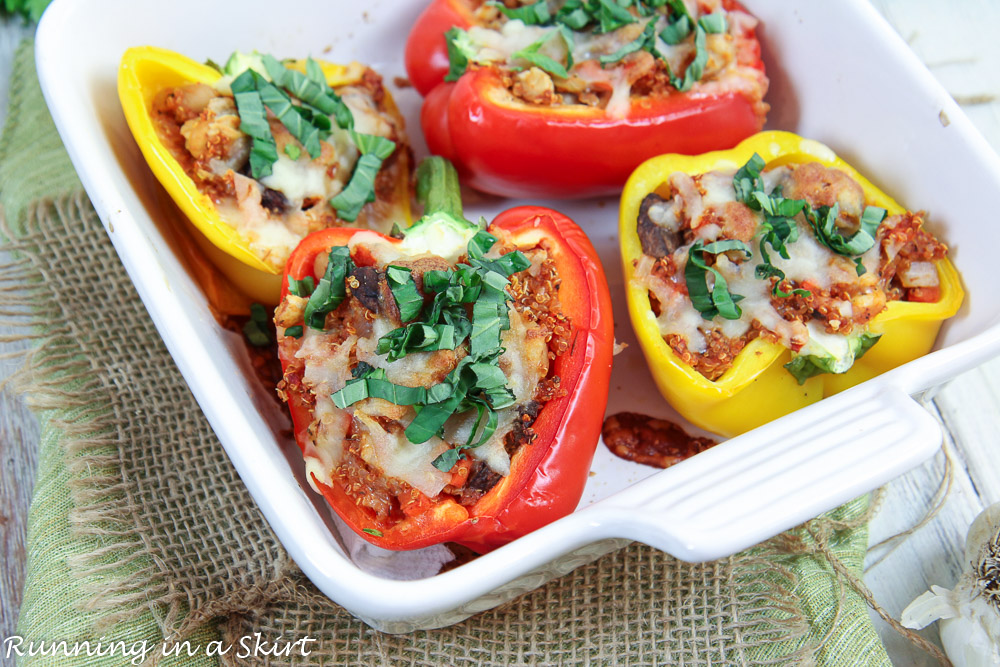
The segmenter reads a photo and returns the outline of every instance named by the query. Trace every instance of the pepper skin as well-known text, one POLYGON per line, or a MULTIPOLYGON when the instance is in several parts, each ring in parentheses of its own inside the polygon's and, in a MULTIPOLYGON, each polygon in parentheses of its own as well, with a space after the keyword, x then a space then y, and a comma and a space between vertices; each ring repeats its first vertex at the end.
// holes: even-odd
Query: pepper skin
MULTIPOLYGON (((486 552, 572 512, 581 497, 599 435, 608 394, 613 342, 610 292, 597 254, 587 237, 572 221, 550 208, 520 207, 500 213, 487 230, 502 241, 525 249, 542 244, 556 263, 561 280, 560 301, 564 314, 571 320, 574 330, 571 349, 553 361, 552 373, 559 376, 566 394, 545 403, 533 426, 538 439, 520 448, 511 461, 511 472, 468 509, 451 499, 436 501, 424 496, 399 524, 379 523, 370 511, 356 505, 334 478, 331 485, 312 479, 336 512, 356 533, 377 546, 397 550, 415 549, 443 542, 458 542, 478 552, 486 552), (362 531, 366 528, 379 531, 378 536, 362 531)), ((345 245, 361 229, 326 229, 308 236, 293 253, 287 264, 282 296, 288 293, 288 278, 316 277, 315 258, 334 246, 345 245)), ((288 401, 297 441, 304 452, 308 441, 306 431, 313 417, 296 391, 288 391, 288 401)), ((372 260, 355 251, 354 262, 359 265, 372 264, 372 260)), ((281 357, 283 368, 290 360, 281 357)))
MULTIPOLYGON (((408 38, 405 63, 410 80, 426 98, 421 113, 421 123, 430 151, 450 159, 456 166, 464 182, 477 189, 502 196, 564 198, 617 193, 637 164, 648 158, 667 152, 691 154, 732 146, 763 127, 764 115, 748 98, 737 92, 708 94, 695 90, 684 93, 674 91, 667 96, 633 97, 625 117, 614 118, 601 108, 583 105, 541 106, 528 103, 511 95, 494 68, 471 68, 454 83, 442 82, 449 68, 444 32, 453 26, 467 28, 473 24, 472 10, 465 0, 434 0, 421 16, 408 38)), ((757 44, 753 67, 764 72, 757 44)), ((726 2, 726 7, 742 9, 736 2, 726 2)))
MULTIPOLYGON (((157 134, 151 115, 152 104, 156 95, 164 89, 198 82, 211 85, 222 76, 216 69, 196 62, 176 52, 154 47, 134 47, 125 52, 121 62, 118 75, 119 98, 129 127, 149 167, 194 228, 192 235, 201 250, 237 288, 254 300, 268 304, 277 303, 281 282, 281 267, 274 267, 263 261, 251 250, 246 240, 231 226, 223 221, 212 199, 201 192, 157 134)), ((331 87, 357 83, 366 68, 355 63, 345 66, 319 62, 331 87)), ((396 185, 393 197, 404 218, 409 222, 409 157, 407 153, 402 176, 396 185)), ((386 91, 387 107, 391 113, 399 114, 386 91)), ((294 61, 288 66, 304 71, 304 61, 294 61)))
POLYGON ((824 374, 809 378, 802 386, 783 366, 792 358, 789 349, 757 337, 737 355, 733 367, 714 383, 683 362, 664 341, 651 308, 647 289, 634 279, 635 261, 643 254, 636 228, 640 204, 647 194, 657 190, 675 172, 694 174, 741 167, 757 152, 769 166, 815 162, 844 171, 862 186, 866 204, 885 208, 889 217, 906 210, 822 144, 785 132, 762 132, 731 149, 696 156, 664 155, 648 160, 632 174, 623 192, 620 211, 621 250, 631 320, 653 376, 663 396, 692 424, 728 437, 739 434, 853 386, 930 352, 943 321, 957 312, 965 296, 957 272, 948 258, 935 262, 941 286, 941 299, 933 303, 893 301, 869 323, 869 331, 883 337, 844 374, 824 374))

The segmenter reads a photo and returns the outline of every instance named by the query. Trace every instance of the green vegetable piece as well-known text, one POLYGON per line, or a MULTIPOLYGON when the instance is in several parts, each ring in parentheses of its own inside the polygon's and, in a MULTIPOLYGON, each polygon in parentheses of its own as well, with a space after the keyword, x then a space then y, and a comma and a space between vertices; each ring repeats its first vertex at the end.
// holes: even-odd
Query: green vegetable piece
POLYGON ((315 288, 315 282, 312 276, 307 276, 300 280, 289 277, 288 282, 288 292, 296 296, 303 297, 307 297, 311 295, 315 288))
POLYGON ((510 9, 505 6, 502 2, 489 2, 488 4, 495 7, 509 19, 515 19, 520 20, 526 25, 546 25, 550 23, 551 17, 546 0, 540 0, 533 4, 510 9))
POLYGON ((744 242, 736 240, 718 241, 705 246, 700 239, 691 246, 685 266, 685 279, 692 304, 705 320, 709 320, 718 315, 726 319, 739 319, 743 313, 736 303, 744 296, 730 293, 725 279, 719 271, 704 262, 704 253, 717 254, 733 250, 743 251, 748 257, 753 254, 744 242), (710 271, 714 277, 714 286, 710 292, 707 283, 707 275, 710 271))
POLYGON ((336 211, 338 216, 345 221, 355 221, 364 205, 375 200, 375 179, 384 161, 395 149, 395 143, 383 137, 358 133, 351 130, 351 136, 358 148, 363 153, 356 164, 348 185, 337 195, 329 200, 331 205, 336 211))
POLYGON ((546 54, 540 52, 540 50, 550 39, 552 34, 545 36, 526 47, 515 52, 511 56, 511 60, 524 60, 552 75, 563 79, 568 78, 569 75, 565 66, 546 54))
POLYGON ((457 81, 466 70, 470 61, 474 60, 477 50, 464 30, 454 27, 445 32, 446 43, 449 60, 449 70, 443 81, 450 82, 457 81))
POLYGON ((354 264, 350 257, 349 249, 344 246, 336 246, 330 249, 328 264, 325 273, 312 293, 305 307, 304 320, 306 325, 319 330, 324 330, 326 315, 336 309, 346 296, 345 278, 354 268, 354 264))
POLYGON ((680 43, 692 32, 692 25, 687 16, 683 16, 676 21, 667 25, 659 34, 660 38, 668 45, 675 45, 680 43))
POLYGON ((655 32, 656 24, 655 20, 650 20, 646 25, 642 33, 634 40, 624 45, 614 53, 600 56, 598 61, 603 65, 605 65, 620 61, 623 58, 631 53, 644 49, 649 49, 655 47, 655 32))
POLYGON ((380 530, 371 528, 365 528, 361 530, 368 534, 378 537, 383 537, 383 533, 380 530))
POLYGON ((613 0, 596 0, 597 6, 596 11, 591 11, 591 15, 595 17, 599 24, 597 32, 601 33, 605 33, 613 31, 625 25, 636 22, 636 18, 631 15, 626 9, 618 4, 613 0))
POLYGON ((301 113, 298 107, 293 104, 290 98, 273 84, 262 82, 259 85, 259 93, 262 101, 275 115, 286 128, 303 146, 312 158, 320 157, 321 149, 318 128, 308 123, 301 113))
POLYGON ((714 34, 718 34, 726 32, 727 28, 727 24, 724 12, 720 11, 714 13, 705 15, 699 18, 699 24, 707 33, 714 34))
POLYGON ((395 298, 402 322, 408 322, 417 316, 423 308, 423 297, 418 291, 410 269, 391 265, 386 268, 386 276, 391 292, 395 298))
MULTIPOLYGON (((878 341, 881 336, 866 332, 846 337, 844 348, 838 352, 830 349, 820 349, 816 354, 797 354, 784 366, 796 379, 801 386, 810 378, 825 373, 841 374, 845 372, 851 368, 856 360, 861 358, 878 341)), ((814 342, 812 337, 808 346, 814 342)))
POLYGON ((448 472, 453 468, 460 458, 464 458, 464 456, 459 448, 454 448, 447 450, 437 457, 432 463, 434 467, 443 472, 448 472))
POLYGON ((277 148, 267 120, 265 107, 257 88, 257 74, 251 70, 246 70, 230 83, 240 118, 240 130, 252 138, 250 156, 251 176, 258 180, 272 173, 272 166, 278 159, 277 148))
POLYGON ((271 344, 272 339, 269 331, 256 321, 252 319, 246 322, 243 327, 243 332, 248 341, 252 345, 256 347, 266 347, 271 344))
POLYGON ((297 339, 302 337, 304 333, 304 328, 300 325, 295 325, 290 327, 289 327, 284 330, 284 335, 297 339))

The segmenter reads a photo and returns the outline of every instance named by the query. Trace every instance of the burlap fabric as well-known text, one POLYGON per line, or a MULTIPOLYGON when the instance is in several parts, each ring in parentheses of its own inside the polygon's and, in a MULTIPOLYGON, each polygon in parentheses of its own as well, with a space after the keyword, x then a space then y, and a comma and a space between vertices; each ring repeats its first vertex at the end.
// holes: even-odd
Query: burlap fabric
MULTIPOLYGON (((320 594, 296 569, 255 507, 167 353, 71 169, 39 94, 30 45, 20 49, 13 77, 10 114, 0 145, 0 199, 7 217, 6 235, 15 260, 0 270, 0 311, 23 324, 37 343, 13 385, 37 411, 42 428, 38 482, 29 519, 28 576, 18 633, 27 640, 188 640, 195 654, 163 658, 162 664, 218 664, 206 649, 215 640, 227 647, 258 631, 267 640, 316 638, 308 656, 238 658, 233 651, 221 658, 222 664, 370 664, 413 665, 505 664, 746 665, 781 664, 881 665, 889 662, 868 619, 865 603, 844 581, 859 573, 867 539, 868 498, 862 498, 804 526, 730 559, 699 565, 684 564, 650 548, 636 544, 606 556, 513 601, 449 628, 391 636, 371 629, 320 594)), ((22 657, 24 664, 128 664, 126 657, 22 657)))

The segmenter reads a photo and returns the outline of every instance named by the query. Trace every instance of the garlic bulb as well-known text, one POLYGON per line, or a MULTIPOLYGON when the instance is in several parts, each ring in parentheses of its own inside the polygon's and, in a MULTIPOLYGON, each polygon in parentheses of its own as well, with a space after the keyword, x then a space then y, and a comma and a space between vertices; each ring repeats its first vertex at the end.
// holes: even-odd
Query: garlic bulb
POLYGON ((939 630, 943 646, 955 667, 994 667, 1000 664, 1000 502, 984 510, 970 527, 965 546, 965 557, 971 568, 963 573, 953 590, 931 585, 931 590, 919 596, 903 611, 901 621, 904 626, 913 629, 921 629, 940 619, 939 630))

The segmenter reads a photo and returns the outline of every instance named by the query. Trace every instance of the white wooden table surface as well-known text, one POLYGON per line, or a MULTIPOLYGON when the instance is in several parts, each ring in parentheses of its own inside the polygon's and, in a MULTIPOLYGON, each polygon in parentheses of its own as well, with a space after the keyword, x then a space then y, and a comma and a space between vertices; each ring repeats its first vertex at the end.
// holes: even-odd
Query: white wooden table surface
MULTIPOLYGON (((940 417, 948 434, 946 446, 954 470, 947 499, 935 517, 893 550, 875 549, 869 556, 865 581, 877 599, 896 619, 906 604, 933 584, 952 586, 963 566, 962 553, 967 526, 984 506, 1000 501, 1000 360, 994 360, 951 381, 927 406, 940 417)), ((995 36, 995 26, 1000 25, 1000 0, 960 0, 949 4, 927 0, 871 0, 966 111, 992 147, 1000 152, 1000 43, 995 36)), ((24 562, 24 524, 34 476, 38 430, 36 420, 18 401, 0 394, 0 622, 0 640, 13 633, 20 604, 24 562)), ((945 453, 888 485, 881 511, 871 525, 871 545, 917 525, 926 514, 945 474, 945 453)), ((17 42, 30 31, 18 21, 4 21, 0 23, 0 122, 5 118, 10 64, 17 42)), ((890 655, 897 665, 931 665, 936 663, 875 618, 890 655)), ((1 341, 10 330, 0 326, 0 353, 16 350, 19 345, 1 341)), ((0 379, 10 374, 15 364, 0 359, 0 379)), ((937 631, 932 627, 922 633, 937 644, 937 631)))

